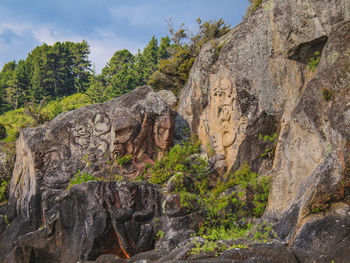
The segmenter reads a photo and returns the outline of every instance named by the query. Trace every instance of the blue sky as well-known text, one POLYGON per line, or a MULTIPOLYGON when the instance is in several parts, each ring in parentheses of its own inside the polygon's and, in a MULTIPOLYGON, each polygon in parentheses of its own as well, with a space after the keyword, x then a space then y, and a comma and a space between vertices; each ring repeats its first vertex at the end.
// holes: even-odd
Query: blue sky
POLYGON ((58 41, 71 41, 80 42, 84 40, 88 41, 91 50, 90 59, 95 65, 97 71, 100 71, 116 51, 125 48, 135 53, 146 45, 154 34, 158 39, 168 34, 168 25, 166 21, 170 18, 174 21, 175 28, 183 22, 187 27, 193 30, 195 26, 195 20, 199 17, 203 20, 210 20, 223 18, 227 24, 236 25, 241 21, 248 4, 248 0, 122 0, 1 0, 0 5, 0 70, 5 63, 14 60, 25 59, 28 53, 35 47, 44 43, 52 44, 58 41))

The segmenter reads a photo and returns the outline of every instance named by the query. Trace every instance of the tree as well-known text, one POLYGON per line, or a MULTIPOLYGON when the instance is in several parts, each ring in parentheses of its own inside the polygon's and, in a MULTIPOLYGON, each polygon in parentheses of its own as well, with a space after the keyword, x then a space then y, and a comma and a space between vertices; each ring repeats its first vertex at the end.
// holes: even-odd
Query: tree
POLYGON ((169 58, 170 54, 168 50, 169 49, 171 40, 169 36, 165 36, 167 37, 162 37, 161 40, 158 51, 158 61, 162 59, 166 59, 169 58))
MULTIPOLYGON (((184 28, 184 24, 181 24, 179 29, 175 32, 171 19, 169 22, 170 29, 169 30, 173 44, 167 43, 164 38, 164 45, 169 45, 166 49, 170 55, 167 59, 160 60, 158 70, 151 75, 148 84, 157 90, 164 89, 171 89, 177 94, 187 82, 189 74, 195 59, 198 55, 200 50, 204 43, 211 41, 215 44, 213 40, 222 36, 229 31, 229 26, 225 25, 223 20, 221 19, 217 21, 206 21, 202 22, 199 18, 197 21, 199 28, 198 32, 195 34, 188 40, 189 33, 184 28)), ((161 50, 164 50, 163 46, 161 50)))
POLYGON ((7 94, 7 90, 13 86, 13 79, 15 74, 14 73, 17 66, 17 63, 14 61, 7 63, 3 66, 1 73, 0 71, 0 112, 2 113, 9 109, 13 103, 9 103, 7 94))
POLYGON ((97 75, 99 76, 91 76, 90 79, 90 86, 86 92, 86 93, 89 97, 90 98, 92 103, 101 103, 111 99, 111 92, 104 79, 102 75, 97 75))
POLYGON ((144 74, 144 78, 145 82, 147 82, 149 78, 150 75, 157 70, 158 62, 158 44, 157 39, 153 36, 146 47, 144 48, 143 53, 142 55, 145 63, 144 74))
POLYGON ((125 93, 130 91, 135 88, 135 81, 133 68, 134 62, 134 57, 128 50, 124 49, 125 50, 116 51, 111 59, 107 64, 102 70, 102 74, 104 78, 111 93, 111 97, 119 96, 125 93))

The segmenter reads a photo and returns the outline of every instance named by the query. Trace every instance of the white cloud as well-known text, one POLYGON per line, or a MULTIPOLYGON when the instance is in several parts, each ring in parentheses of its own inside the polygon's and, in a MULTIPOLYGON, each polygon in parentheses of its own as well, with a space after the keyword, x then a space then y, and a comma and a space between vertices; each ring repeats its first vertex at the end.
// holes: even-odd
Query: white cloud
POLYGON ((58 41, 64 42, 65 41, 79 42, 86 40, 90 46, 90 59, 95 66, 96 72, 99 73, 117 50, 126 49, 135 54, 139 48, 143 48, 146 44, 139 42, 116 36, 113 32, 95 29, 96 33, 94 37, 86 37, 66 31, 60 31, 48 25, 33 26, 25 24, 15 23, 11 24, 0 24, 0 68, 6 63, 14 59, 25 59, 25 56, 37 45, 45 43, 51 45, 58 41), (7 32, 9 29, 16 37, 15 41, 11 41, 14 43, 9 44, 5 42, 6 38, 1 39, 1 34, 7 32), (6 57, 8 56, 12 56, 16 53, 16 57, 6 57), (15 50, 21 50, 21 52, 15 52, 15 50))
POLYGON ((95 65, 96 72, 100 72, 113 55, 117 50, 126 49, 135 54, 137 50, 142 48, 146 43, 141 43, 116 36, 110 32, 104 31, 98 31, 100 36, 98 40, 96 39, 86 39, 90 46, 91 53, 90 58, 95 65))

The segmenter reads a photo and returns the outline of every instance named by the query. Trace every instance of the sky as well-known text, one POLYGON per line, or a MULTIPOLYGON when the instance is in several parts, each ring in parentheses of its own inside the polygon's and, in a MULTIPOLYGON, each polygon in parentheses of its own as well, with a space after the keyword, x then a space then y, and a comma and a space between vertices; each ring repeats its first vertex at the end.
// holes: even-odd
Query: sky
POLYGON ((241 22, 248 4, 248 0, 109 0, 0 0, 0 70, 4 64, 13 60, 25 59, 31 50, 44 43, 51 45, 58 41, 67 41, 80 42, 85 39, 90 47, 90 59, 98 72, 102 69, 117 50, 126 49, 135 54, 139 48, 142 51, 153 35, 159 40, 164 36, 168 35, 169 28, 167 20, 172 19, 175 30, 182 23, 191 30, 195 30, 196 20, 199 16, 203 20, 216 20, 222 17, 227 24, 234 26, 241 22))

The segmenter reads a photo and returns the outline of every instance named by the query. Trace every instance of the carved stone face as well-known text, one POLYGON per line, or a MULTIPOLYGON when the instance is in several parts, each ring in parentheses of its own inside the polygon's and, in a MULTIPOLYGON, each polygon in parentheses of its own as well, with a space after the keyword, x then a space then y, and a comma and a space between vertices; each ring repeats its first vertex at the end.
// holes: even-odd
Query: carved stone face
POLYGON ((123 127, 119 129, 115 130, 115 142, 117 142, 121 144, 125 143, 130 140, 133 134, 134 128, 133 126, 126 126, 128 127, 123 127))
POLYGON ((166 114, 168 115, 163 115, 156 118, 154 126, 154 139, 155 143, 160 149, 165 150, 169 149, 172 143, 173 138, 174 122, 174 117, 170 114, 166 114))
POLYGON ((218 105, 217 117, 219 125, 222 130, 222 143, 224 147, 231 146, 235 139, 235 133, 232 131, 233 127, 233 105, 234 97, 232 89, 232 83, 227 79, 225 78, 215 83, 216 84, 214 88, 214 94, 213 94, 217 101, 218 105))
POLYGON ((112 152, 115 157, 126 155, 128 150, 127 147, 128 142, 134 138, 137 128, 138 123, 132 115, 126 109, 120 108, 116 108, 114 114, 114 119, 112 123, 112 145, 113 143, 112 152))

